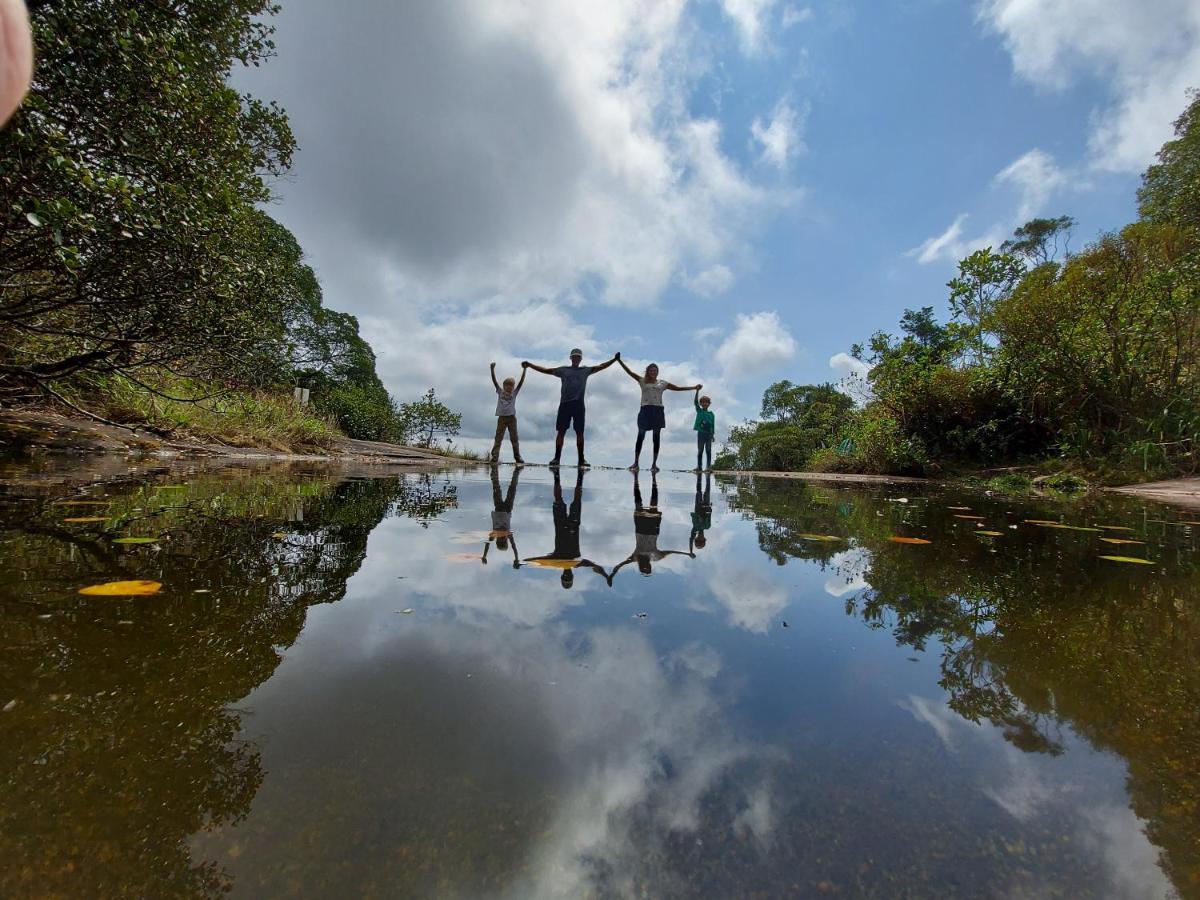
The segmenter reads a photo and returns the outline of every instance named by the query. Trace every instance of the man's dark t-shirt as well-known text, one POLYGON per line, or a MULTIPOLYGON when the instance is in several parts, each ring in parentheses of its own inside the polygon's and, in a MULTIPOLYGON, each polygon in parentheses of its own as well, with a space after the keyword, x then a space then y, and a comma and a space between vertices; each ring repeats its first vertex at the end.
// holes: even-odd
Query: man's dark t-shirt
POLYGON ((561 379, 560 403, 566 403, 583 400, 588 378, 595 371, 593 367, 585 366, 574 366, 566 365, 551 370, 552 374, 561 379))

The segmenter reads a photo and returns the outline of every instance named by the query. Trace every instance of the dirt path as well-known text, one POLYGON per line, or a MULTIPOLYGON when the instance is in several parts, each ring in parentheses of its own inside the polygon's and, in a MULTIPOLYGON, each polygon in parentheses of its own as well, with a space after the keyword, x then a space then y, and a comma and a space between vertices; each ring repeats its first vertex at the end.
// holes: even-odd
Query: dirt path
POLYGON ((333 449, 315 448, 301 452, 282 451, 266 448, 247 448, 185 440, 166 439, 144 430, 133 430, 47 412, 0 410, 0 451, 47 451, 57 453, 113 453, 151 455, 162 458, 181 457, 215 457, 227 459, 299 462, 314 461, 345 461, 375 463, 423 468, 467 463, 417 448, 379 442, 342 439, 333 449))
POLYGON ((1129 494, 1147 499, 1172 503, 1192 508, 1200 508, 1200 477, 1190 477, 1150 483, 1112 488, 1107 490, 1117 493, 1129 494))

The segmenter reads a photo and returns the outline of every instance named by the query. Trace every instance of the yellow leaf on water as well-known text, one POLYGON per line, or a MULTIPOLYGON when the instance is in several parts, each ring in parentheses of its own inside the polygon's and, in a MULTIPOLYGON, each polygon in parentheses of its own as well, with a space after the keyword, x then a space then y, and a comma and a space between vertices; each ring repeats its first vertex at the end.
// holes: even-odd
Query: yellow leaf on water
POLYGON ((163 587, 159 582, 147 580, 132 580, 111 582, 86 587, 79 590, 80 594, 88 596, 105 596, 109 597, 122 596, 148 596, 156 593, 163 587))
POLYGON ((579 564, 579 560, 574 560, 543 558, 526 559, 525 562, 537 567, 557 569, 563 570, 576 568, 579 564))
POLYGON ((282 532, 277 532, 272 534, 272 537, 277 540, 281 540, 286 539, 287 535, 282 532))
POLYGON ((1154 565, 1155 563, 1150 560, 1139 558, 1110 555, 1103 555, 1098 558, 1116 562, 1137 564, 1146 565, 1154 565))
POLYGON ((1025 523, 1030 524, 1045 526, 1051 526, 1061 524, 1057 522, 1049 520, 1024 520, 1025 523))
POLYGON ((889 541, 900 544, 911 545, 925 545, 933 543, 928 540, 919 538, 896 536, 889 537, 889 541))
POLYGON ((968 512, 972 510, 972 507, 962 506, 951 506, 946 509, 957 511, 961 511, 968 512))
POLYGON ((1099 525, 1098 527, 1103 530, 1118 531, 1133 531, 1133 527, 1106 525, 1099 525))
POLYGON ((122 544, 139 545, 156 543, 161 539, 157 537, 121 537, 113 540, 113 543, 122 544))
POLYGON ((62 520, 67 523, 94 523, 107 521, 107 517, 100 516, 102 517, 73 517, 62 520))
POLYGON ((955 514, 953 518, 976 521, 984 521, 984 517, 979 516, 959 514, 955 514))
POLYGON ((61 500, 54 501, 52 505, 75 506, 105 506, 110 505, 111 501, 105 500, 61 500))
POLYGON ((811 541, 830 542, 844 541, 846 538, 830 535, 826 535, 810 533, 799 533, 793 536, 799 539, 811 541))
POLYGON ((1118 538, 1104 537, 1099 539, 1104 542, 1116 545, 1143 545, 1146 543, 1138 540, 1118 538))
POLYGON ((1002 532, 987 530, 980 530, 975 532, 977 535, 991 537, 996 537, 1003 536, 1002 532))

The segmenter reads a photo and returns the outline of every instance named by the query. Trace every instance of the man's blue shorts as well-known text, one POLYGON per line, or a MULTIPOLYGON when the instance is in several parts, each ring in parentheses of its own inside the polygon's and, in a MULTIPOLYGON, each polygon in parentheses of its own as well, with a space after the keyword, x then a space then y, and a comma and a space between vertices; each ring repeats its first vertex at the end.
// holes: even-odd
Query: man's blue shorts
POLYGON ((582 433, 585 428, 585 407, 583 399, 560 403, 556 423, 556 432, 561 433, 566 431, 573 423, 576 433, 582 433))

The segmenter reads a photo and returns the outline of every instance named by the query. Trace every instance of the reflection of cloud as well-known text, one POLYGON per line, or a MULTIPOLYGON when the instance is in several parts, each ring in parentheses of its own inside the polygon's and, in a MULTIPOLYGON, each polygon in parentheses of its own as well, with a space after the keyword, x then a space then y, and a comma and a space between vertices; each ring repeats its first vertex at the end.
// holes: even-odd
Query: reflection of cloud
POLYGON ((830 566, 834 572, 824 583, 824 590, 831 596, 839 598, 859 591, 870 586, 864 577, 871 560, 870 552, 863 548, 855 548, 835 554, 830 561, 830 566))
POLYGON ((1128 799, 1121 787, 1123 773, 1104 771, 1105 777, 1085 777, 1096 769, 1105 770, 1120 765, 1113 757, 1092 750, 1082 742, 1073 742, 1065 759, 1023 752, 1005 740, 1001 727, 976 724, 955 714, 944 701, 911 695, 900 706, 931 727, 946 748, 969 750, 981 792, 1023 825, 1056 828, 1073 828, 1078 842, 1104 861, 1106 878, 1102 896, 1142 900, 1178 896, 1159 866, 1159 852, 1146 838, 1143 821, 1129 808, 1128 799), (1070 764, 1073 777, 1065 781, 1060 767, 1070 764), (1082 796, 1080 785, 1089 784, 1089 795, 1082 796))
POLYGON ((771 623, 788 604, 788 594, 784 587, 768 580, 751 569, 739 568, 727 570, 719 566, 709 582, 709 590, 728 612, 730 624, 757 633, 765 633, 771 623))
MULTIPOLYGON (((453 822, 465 803, 481 834, 503 825, 524 856, 506 896, 525 898, 631 894, 634 884, 662 885, 672 876, 656 869, 666 852, 655 845, 682 831, 729 826, 736 820, 763 842, 774 827, 768 793, 757 781, 766 752, 735 739, 709 679, 720 669, 720 659, 710 646, 689 643, 664 663, 643 631, 628 626, 580 631, 550 624, 535 630, 494 619, 485 626, 399 617, 380 641, 377 605, 342 606, 336 619, 314 622, 282 672, 251 698, 256 732, 271 735, 267 760, 272 772, 237 840, 257 878, 291 878, 296 849, 318 835, 333 855, 385 824, 388 840, 402 846, 411 838, 393 807, 418 785, 441 786, 421 794, 431 806, 420 816, 423 823, 453 822), (373 789, 342 794, 323 781, 330 768, 349 768, 373 789), (504 819, 514 807, 527 811, 516 823, 504 819), (330 736, 354 731, 353 746, 330 736), (541 773, 533 787, 527 777, 531 764, 541 773)), ((478 860, 457 859, 449 848, 428 862, 451 887, 468 888, 478 860)))

